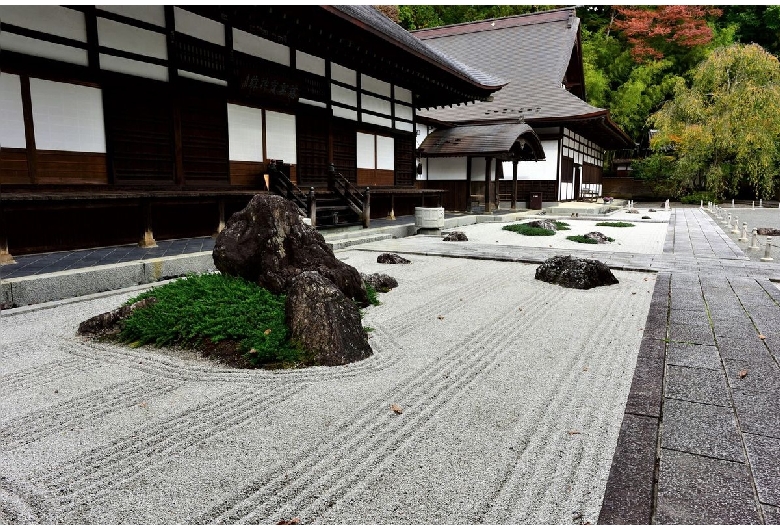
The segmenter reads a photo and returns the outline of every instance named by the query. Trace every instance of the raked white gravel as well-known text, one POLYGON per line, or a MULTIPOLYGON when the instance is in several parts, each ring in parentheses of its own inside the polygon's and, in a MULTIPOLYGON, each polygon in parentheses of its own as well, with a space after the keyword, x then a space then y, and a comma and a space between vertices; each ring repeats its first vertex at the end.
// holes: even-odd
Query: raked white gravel
POLYGON ((274 372, 232 370, 182 354, 147 348, 134 349, 83 340, 74 334, 79 321, 122 304, 131 292, 37 311, 0 313, 0 523, 18 522, 99 524, 270 523, 298 518, 305 523, 489 524, 596 523, 654 284, 653 275, 616 271, 620 284, 581 292, 533 280, 535 265, 412 255, 410 265, 377 265, 375 252, 347 250, 336 255, 365 273, 384 272, 398 278, 399 287, 379 297, 383 303, 364 312, 375 355, 351 366, 274 372))

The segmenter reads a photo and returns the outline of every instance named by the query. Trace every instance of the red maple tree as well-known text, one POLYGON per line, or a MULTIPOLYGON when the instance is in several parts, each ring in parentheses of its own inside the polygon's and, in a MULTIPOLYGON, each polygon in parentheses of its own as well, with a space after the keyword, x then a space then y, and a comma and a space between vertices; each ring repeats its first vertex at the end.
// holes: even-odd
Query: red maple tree
POLYGON ((669 50, 670 45, 689 48, 710 42, 713 36, 711 28, 706 24, 706 17, 719 17, 722 10, 708 6, 682 5, 667 5, 665 6, 615 6, 617 16, 614 22, 615 28, 622 32, 631 48, 632 55, 638 63, 648 59, 660 59, 664 57, 664 50, 669 50))

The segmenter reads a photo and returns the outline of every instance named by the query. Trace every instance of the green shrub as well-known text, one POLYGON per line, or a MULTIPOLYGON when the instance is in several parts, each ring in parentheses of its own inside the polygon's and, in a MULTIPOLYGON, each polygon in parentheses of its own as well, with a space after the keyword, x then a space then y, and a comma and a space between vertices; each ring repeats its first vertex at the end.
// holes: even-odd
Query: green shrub
POLYGON ((239 350, 250 363, 256 366, 272 363, 287 365, 295 364, 305 359, 305 352, 289 343, 289 331, 285 323, 285 296, 274 294, 246 280, 219 274, 205 274, 189 276, 152 289, 130 300, 128 304, 152 296, 157 299, 157 303, 136 311, 125 320, 120 339, 129 343, 168 346, 197 347, 207 339, 214 343, 227 340, 239 343, 239 350))
POLYGON ((718 198, 715 193, 704 191, 699 191, 680 197, 680 202, 684 204, 700 204, 701 201, 705 204, 711 201, 712 202, 717 204, 719 202, 718 198))
POLYGON ((367 283, 364 284, 367 293, 367 297, 370 304, 374 306, 380 305, 382 303, 378 299, 377 292, 375 288, 371 285, 367 283))
MULTIPOLYGON (((588 238, 583 235, 577 235, 575 236, 567 236, 567 239, 573 241, 580 243, 591 244, 599 244, 595 239, 588 238)), ((607 237, 607 241, 613 242, 614 240, 613 238, 607 237)))
POLYGON ((568 223, 561 221, 555 221, 555 223, 557 230, 570 230, 570 227, 568 223))
POLYGON ((620 227, 631 227, 635 226, 634 224, 626 222, 599 222, 595 224, 598 226, 620 227))

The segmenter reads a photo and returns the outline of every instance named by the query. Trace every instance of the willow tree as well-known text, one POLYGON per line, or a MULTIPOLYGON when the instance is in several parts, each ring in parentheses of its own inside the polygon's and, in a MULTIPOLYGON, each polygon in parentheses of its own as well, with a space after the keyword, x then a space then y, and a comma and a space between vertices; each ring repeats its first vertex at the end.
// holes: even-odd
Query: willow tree
POLYGON ((756 198, 771 198, 778 188, 780 171, 780 64, 777 58, 756 44, 746 45, 736 44, 715 51, 695 68, 690 88, 681 79, 674 88, 674 97, 649 119, 658 131, 650 145, 658 152, 672 153, 673 158, 671 182, 680 194, 702 187, 720 197, 732 196, 749 191, 756 198))

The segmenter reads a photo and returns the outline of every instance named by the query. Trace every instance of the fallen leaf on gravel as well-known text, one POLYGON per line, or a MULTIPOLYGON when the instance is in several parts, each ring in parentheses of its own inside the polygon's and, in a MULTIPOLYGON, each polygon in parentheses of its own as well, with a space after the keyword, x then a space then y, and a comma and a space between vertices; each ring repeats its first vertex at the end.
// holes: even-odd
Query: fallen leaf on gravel
POLYGON ((738 375, 739 375, 740 379, 742 379, 746 377, 748 373, 748 371, 746 370, 741 370, 738 375))
POLYGON ((580 431, 572 430, 567 432, 568 435, 574 435, 583 434, 580 431))
POLYGON ((633 295, 634 295, 637 293, 635 292, 630 293, 633 295))
POLYGON ((288 520, 281 520, 276 524, 279 525, 296 525, 300 524, 300 520, 298 517, 288 520))
POLYGON ((399 414, 399 415, 403 413, 403 409, 397 404, 392 404, 390 408, 394 413, 399 414))
POLYGON ((139 404, 139 407, 143 408, 147 408, 148 406, 149 405, 145 402, 143 402, 139 404))
POLYGON ((522 311, 524 309, 522 308, 518 308, 519 311, 522 311))
POLYGON ((58 389, 55 389, 54 392, 55 394, 58 393, 58 389))
POLYGON ((586 372, 589 370, 589 366, 588 368, 587 366, 583 368, 583 371, 586 372))
POLYGON ((759 334, 759 339, 764 340, 766 338, 763 334, 759 334))
POLYGON ((440 320, 443 320, 444 318, 444 316, 440 315, 436 317, 440 320))

